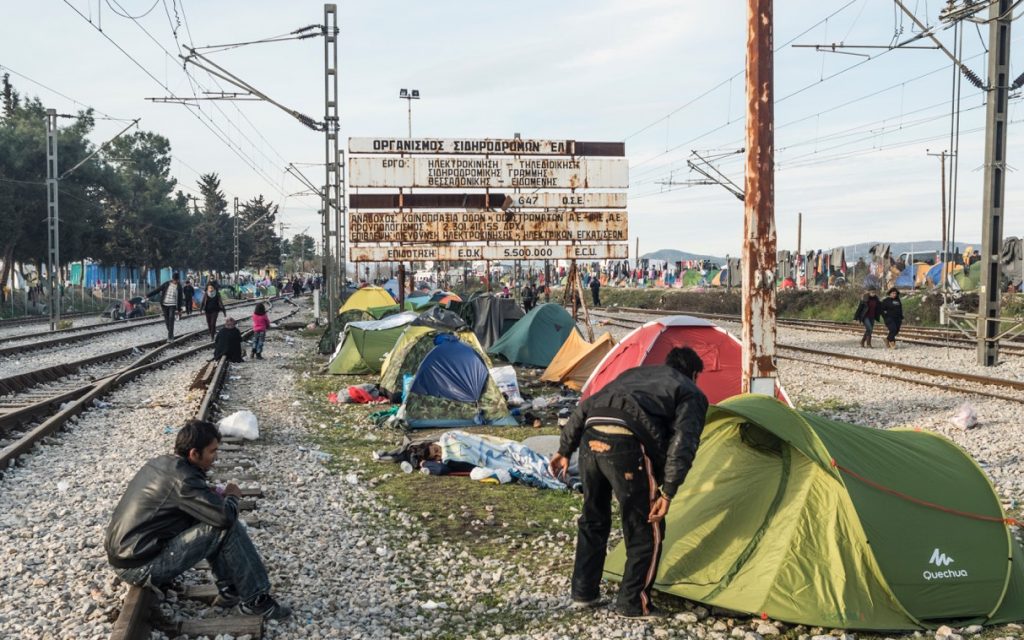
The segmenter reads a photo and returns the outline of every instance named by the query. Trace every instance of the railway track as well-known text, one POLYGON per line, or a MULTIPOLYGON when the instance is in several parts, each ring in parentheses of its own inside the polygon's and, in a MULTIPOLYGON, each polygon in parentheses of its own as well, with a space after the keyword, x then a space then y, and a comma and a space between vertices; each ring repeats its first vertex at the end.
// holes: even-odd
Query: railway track
MULTIPOLYGON (((190 341, 208 334, 204 328, 175 339, 172 343, 163 343, 149 351, 132 360, 134 348, 108 355, 106 360, 101 356, 4 379, 9 388, 15 390, 2 400, 7 406, 0 409, 0 436, 9 441, 0 450, 0 471, 14 464, 18 457, 32 449, 39 441, 59 429, 72 417, 88 409, 91 404, 113 389, 150 370, 173 364, 213 345, 207 340, 201 340, 198 345, 186 346, 190 341), (63 378, 69 379, 37 393, 35 389, 38 385, 58 381, 63 378), (73 378, 84 372, 88 379, 83 384, 73 378), (94 374, 88 367, 97 365, 105 367, 94 374)), ((298 312, 297 308, 287 314, 274 318, 275 323, 288 318, 298 312)))
MULTIPOLYGON (((1024 382, 961 372, 943 370, 865 356, 840 353, 781 343, 777 343, 776 348, 781 352, 788 352, 810 357, 780 353, 777 358, 810 364, 825 365, 831 368, 850 371, 927 387, 1015 402, 1024 404, 1024 382), (830 361, 835 359, 855 362, 861 365, 856 367, 838 365, 830 361), (904 376, 893 373, 892 369, 927 377, 904 376)), ((634 330, 646 321, 610 317, 613 314, 591 313, 607 319, 600 323, 634 330)), ((673 313, 658 312, 653 315, 678 315, 673 313)), ((640 309, 629 313, 643 313, 640 309)))
MULTIPOLYGON (((21 335, 0 339, 0 357, 7 356, 74 343, 87 341, 96 338, 131 330, 141 326, 147 326, 163 323, 163 317, 159 316, 154 318, 150 317, 127 321, 116 321, 119 326, 110 327, 113 322, 96 326, 72 328, 50 332, 41 332, 33 334, 21 335), (38 337, 50 338, 36 341, 20 342, 26 340, 31 340, 38 337)), ((249 300, 230 303, 226 308, 231 309, 256 303, 249 300)))
MULTIPOLYGON (((11 327, 28 325, 49 322, 49 316, 30 316, 22 318, 16 318, 0 320, 0 330, 11 327)), ((99 312, 79 312, 77 313, 61 313, 61 319, 69 319, 100 316, 99 312)))
MULTIPOLYGON (((132 640, 150 637, 154 622, 155 593, 152 589, 130 586, 110 636, 111 640, 132 640)), ((230 636, 235 637, 246 636, 257 639, 263 636, 263 617, 234 614, 203 619, 184 620, 175 624, 173 629, 163 629, 171 635, 214 637, 230 636)), ((198 371, 191 389, 205 388, 205 392, 193 417, 203 420, 210 420, 214 414, 216 401, 220 394, 228 369, 227 359, 222 357, 219 361, 206 364, 198 371)), ((251 459, 246 457, 242 440, 235 438, 223 438, 219 459, 212 471, 213 475, 229 473, 222 470, 231 465, 251 465, 251 459)), ((182 598, 200 600, 212 603, 218 592, 215 584, 190 586, 182 598)), ((264 497, 262 488, 243 488, 239 507, 241 513, 255 508, 255 499, 264 497)), ((208 569, 207 561, 202 561, 196 568, 208 569)), ((247 526, 259 526, 258 522, 249 519, 247 526)), ((229 479, 225 474, 220 479, 229 479)))
MULTIPOLYGON (((899 335, 899 342, 921 346, 943 348, 961 348, 967 350, 976 350, 976 341, 965 337, 958 331, 946 329, 926 327, 918 327, 903 325, 899 335)), ((780 326, 807 331, 849 334, 855 336, 863 333, 863 328, 858 324, 833 321, 790 318, 778 318, 777 322, 780 326)), ((674 315, 683 314, 718 321, 740 323, 741 319, 739 315, 681 311, 656 310, 626 307, 615 307, 613 312, 609 307, 597 311, 591 310, 592 315, 612 317, 617 313, 648 315, 674 315)), ((1024 356, 1024 337, 1018 337, 1001 341, 1000 353, 1005 355, 1024 356)), ((884 332, 884 325, 880 325, 879 330, 884 332)))

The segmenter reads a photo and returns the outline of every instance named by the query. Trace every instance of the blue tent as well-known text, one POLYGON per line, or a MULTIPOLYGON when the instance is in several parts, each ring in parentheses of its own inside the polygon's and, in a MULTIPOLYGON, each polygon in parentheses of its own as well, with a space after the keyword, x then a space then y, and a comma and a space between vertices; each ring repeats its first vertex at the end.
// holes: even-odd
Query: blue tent
POLYGON ((482 357, 473 349, 449 334, 440 334, 435 339, 435 345, 420 364, 398 415, 410 428, 455 427, 478 425, 515 425, 516 421, 510 414, 503 396, 492 378, 482 357))
POLYGON ((944 266, 943 262, 937 263, 929 269, 926 275, 927 279, 936 285, 940 285, 944 266))
POLYGON ((903 289, 909 289, 914 287, 916 272, 916 265, 912 263, 907 265, 895 280, 895 287, 903 289))

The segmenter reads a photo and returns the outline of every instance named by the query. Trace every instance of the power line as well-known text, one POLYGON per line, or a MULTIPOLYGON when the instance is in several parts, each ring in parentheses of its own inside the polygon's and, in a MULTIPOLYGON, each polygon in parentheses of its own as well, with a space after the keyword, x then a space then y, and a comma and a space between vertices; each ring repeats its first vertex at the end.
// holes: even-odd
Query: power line
POLYGON ((92 106, 77 100, 35 79, 17 71, 4 64, 0 64, 0 68, 9 72, 49 91, 73 103, 102 115, 101 119, 93 116, 94 119, 117 121, 129 122, 133 119, 127 118, 117 118, 101 111, 92 106))
MULTIPOLYGON (((132 16, 125 13, 120 13, 111 5, 110 0, 106 0, 106 3, 111 10, 117 15, 126 18, 134 20, 142 18, 148 15, 155 9, 160 0, 155 0, 153 4, 147 11, 142 14, 138 16, 132 16)), ((122 10, 125 9, 121 6, 122 10)))
MULTIPOLYGON (((255 144, 223 111, 220 106, 214 103, 215 107, 225 119, 252 147, 269 161, 274 161, 259 150, 255 144)), ((174 57, 155 36, 136 19, 132 19, 136 26, 144 32, 161 50, 168 58, 177 63, 177 61, 174 57)), ((284 195, 282 190, 275 185, 273 180, 261 169, 257 169, 255 165, 251 165, 264 179, 280 193, 284 195)), ((186 75, 193 79, 199 85, 201 89, 206 89, 189 72, 187 69, 183 69, 186 75)), ((123 9, 118 0, 113 0, 114 4, 123 9)), ((230 140, 230 136, 221 129, 224 136, 230 140)), ((208 115, 207 117, 211 123, 215 122, 208 115)), ((169 93, 174 94, 174 92, 167 89, 169 93)), ((195 92, 193 87, 193 94, 195 97, 195 92)), ((108 3, 112 0, 107 0, 108 3)))
MULTIPOLYGON (((646 131, 660 123, 671 118, 674 115, 702 98, 706 96, 745 73, 745 69, 742 69, 700 95, 686 102, 686 103, 638 130, 623 139, 628 140, 646 131)), ((775 48, 775 52, 779 52, 794 42, 847 8, 857 2, 857 0, 849 0, 848 2, 825 18, 817 22, 781 45, 775 48)))

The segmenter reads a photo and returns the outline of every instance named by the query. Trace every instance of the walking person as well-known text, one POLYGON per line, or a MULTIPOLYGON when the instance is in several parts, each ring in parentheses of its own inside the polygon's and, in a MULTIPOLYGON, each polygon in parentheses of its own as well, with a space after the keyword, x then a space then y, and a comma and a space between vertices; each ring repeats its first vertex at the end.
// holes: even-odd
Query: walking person
POLYGON ((861 301, 854 315, 854 320, 860 322, 864 325, 865 329, 863 336, 860 343, 861 347, 872 348, 871 342, 874 323, 879 318, 881 311, 880 302, 874 290, 869 290, 862 295, 861 301))
POLYGON ((896 344, 896 338, 900 330, 903 319, 903 310, 899 291, 894 287, 887 292, 887 297, 881 301, 880 309, 882 317, 888 330, 886 343, 888 348, 895 348, 896 344))
POLYGON ((238 605, 241 613, 275 619, 287 618, 292 611, 271 597, 269 579, 263 562, 245 528, 237 519, 241 489, 231 482, 219 493, 207 484, 206 475, 217 459, 221 437, 215 424, 190 419, 177 434, 173 454, 162 455, 148 461, 133 477, 113 513, 105 535, 105 548, 108 560, 120 578, 133 585, 158 587, 167 584, 203 559, 208 560, 216 581, 218 595, 213 604, 226 608, 238 605))
POLYGON ((267 312, 263 303, 257 303, 252 318, 253 334, 251 356, 257 359, 263 360, 262 352, 270 322, 267 312))
POLYGON ((521 291, 523 308, 528 314, 533 307, 534 307, 536 298, 536 292, 531 282, 527 282, 521 291))
POLYGON ((646 366, 629 369, 578 406, 562 430, 558 452, 550 459, 550 471, 557 477, 564 477, 573 451, 580 450, 579 465, 585 503, 578 524, 578 535, 571 587, 572 609, 594 608, 600 605, 600 584, 611 526, 611 496, 619 501, 627 559, 617 598, 616 613, 626 618, 647 618, 659 615, 651 603, 651 590, 656 576, 664 530, 664 518, 677 491, 691 467, 703 431, 708 400, 695 383, 704 363, 690 347, 676 347, 668 353, 664 366, 646 366))
POLYGON ((222 313, 226 318, 226 309, 216 283, 213 281, 209 281, 198 309, 205 314, 206 319, 211 340, 215 339, 216 332, 217 314, 222 313))
POLYGON ((183 287, 183 293, 186 315, 190 316, 195 303, 194 298, 195 290, 191 279, 187 279, 185 284, 183 287))
POLYGON ((591 277, 589 285, 592 296, 592 302, 594 307, 597 307, 601 305, 600 298, 600 293, 601 283, 598 274, 595 274, 591 277))
POLYGON ((167 329, 167 343, 173 342, 174 336, 174 326, 176 317, 180 318, 181 312, 184 308, 184 296, 178 272, 174 272, 170 280, 163 283, 158 287, 146 295, 147 299, 159 295, 161 300, 161 307, 167 329))

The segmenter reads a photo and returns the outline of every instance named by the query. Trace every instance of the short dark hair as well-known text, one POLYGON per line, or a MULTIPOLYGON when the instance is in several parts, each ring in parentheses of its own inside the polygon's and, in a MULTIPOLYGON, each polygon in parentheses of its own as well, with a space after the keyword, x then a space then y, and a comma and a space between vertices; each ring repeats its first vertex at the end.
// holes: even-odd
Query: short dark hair
POLYGON ((256 303, 254 310, 254 314, 259 315, 266 315, 266 309, 263 303, 256 303))
POLYGON ((176 435, 174 451, 176 455, 186 458, 192 449, 203 450, 214 440, 219 442, 222 438, 217 426, 211 422, 194 419, 189 419, 176 435))
POLYGON ((688 377, 692 379, 704 369, 704 364, 701 358, 692 348, 684 346, 685 347, 675 347, 666 356, 665 364, 688 377))
POLYGON ((180 274, 177 272, 173 272, 171 278, 173 280, 179 280, 180 278, 180 274))

